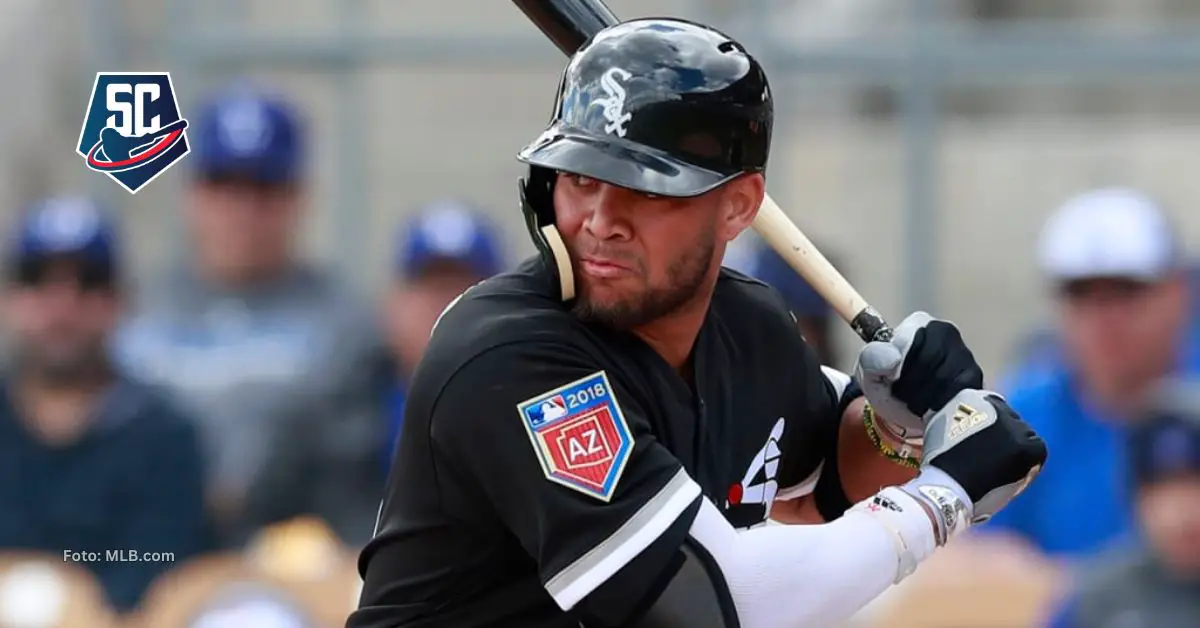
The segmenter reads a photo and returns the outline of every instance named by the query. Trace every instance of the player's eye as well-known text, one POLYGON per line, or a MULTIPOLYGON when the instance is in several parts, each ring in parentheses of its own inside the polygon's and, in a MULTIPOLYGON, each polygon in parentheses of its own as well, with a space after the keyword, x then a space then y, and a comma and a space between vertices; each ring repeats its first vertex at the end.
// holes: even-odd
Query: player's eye
POLYGON ((575 187, 592 187, 598 184, 598 180, 588 177, 572 173, 564 173, 575 187))

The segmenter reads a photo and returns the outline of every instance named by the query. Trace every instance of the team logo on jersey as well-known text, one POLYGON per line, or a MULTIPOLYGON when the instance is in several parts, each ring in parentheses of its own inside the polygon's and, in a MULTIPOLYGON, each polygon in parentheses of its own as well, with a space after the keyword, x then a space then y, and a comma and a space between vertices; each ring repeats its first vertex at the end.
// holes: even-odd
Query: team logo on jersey
MULTIPOLYGON (((753 517, 754 521, 746 521, 747 526, 764 523, 769 516, 770 510, 778 491, 777 475, 781 456, 780 442, 787 422, 781 417, 774 426, 765 444, 754 456, 741 481, 732 485, 727 491, 726 510, 732 510, 738 507, 748 505, 761 507, 761 513, 756 512, 753 517)), ((738 523, 742 523, 741 517, 737 517, 738 523)))
POLYGON ((586 377, 518 404, 517 408, 529 434, 547 479, 606 502, 610 500, 633 447, 633 437, 614 395, 606 373, 600 371, 586 377))
POLYGON ((177 103, 169 73, 133 73, 99 72, 96 78, 78 142, 77 152, 84 160, 88 168, 107 175, 132 194, 138 191, 188 154, 190 150, 185 133, 188 123, 182 116, 177 103))

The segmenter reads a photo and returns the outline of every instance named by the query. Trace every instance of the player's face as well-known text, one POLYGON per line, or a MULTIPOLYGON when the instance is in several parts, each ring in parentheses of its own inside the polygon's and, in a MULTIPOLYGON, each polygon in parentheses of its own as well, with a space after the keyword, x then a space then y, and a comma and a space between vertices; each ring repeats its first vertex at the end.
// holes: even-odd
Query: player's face
POLYGON ((1147 537, 1159 556, 1181 575, 1193 578, 1200 577, 1200 475, 1193 474, 1167 479, 1141 489, 1139 499, 1140 518, 1147 537))
POLYGON ((1107 398, 1129 395, 1144 383, 1160 376, 1173 359, 1173 351, 1186 316, 1186 289, 1180 280, 1145 283, 1121 279, 1100 278, 1072 282, 1063 286, 1060 295, 1063 334, 1072 358, 1090 387, 1107 398))
POLYGON ((104 361, 106 339, 118 317, 118 302, 111 268, 64 259, 31 261, 21 264, 10 278, 6 312, 8 326, 14 337, 16 354, 23 368, 28 368, 44 377, 68 381, 104 361))
POLYGON ((299 193, 295 186, 283 184, 266 184, 230 177, 211 177, 198 183, 194 190, 190 215, 190 225, 200 261, 210 273, 233 278, 248 276, 274 269, 288 257, 299 214, 299 193))
POLYGON ((580 317, 621 329, 637 328, 668 315, 707 295, 716 276, 726 243, 749 225, 761 199, 761 177, 743 177, 712 192, 692 198, 655 197, 585 177, 560 173, 554 191, 556 222, 572 258, 577 292, 575 311, 580 317), (753 200, 754 190, 758 190, 758 201, 753 200))

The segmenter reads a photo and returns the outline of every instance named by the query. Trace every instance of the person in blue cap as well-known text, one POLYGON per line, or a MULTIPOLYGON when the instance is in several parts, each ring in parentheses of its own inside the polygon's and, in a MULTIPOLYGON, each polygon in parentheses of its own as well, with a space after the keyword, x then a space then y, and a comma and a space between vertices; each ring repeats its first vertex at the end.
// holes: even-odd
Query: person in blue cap
POLYGON ((142 298, 139 310, 122 335, 122 356, 127 364, 176 392, 198 416, 211 462, 210 500, 227 546, 241 545, 261 527, 307 514, 325 519, 346 543, 363 543, 371 536, 380 488, 376 451, 381 438, 382 398, 390 368, 376 318, 367 300, 349 290, 349 284, 298 255, 308 176, 308 130, 303 116, 287 98, 248 83, 239 83, 214 94, 194 113, 190 129, 192 178, 187 193, 186 222, 190 246, 182 265, 173 269, 142 298))
POLYGON ((1200 379, 1175 379, 1161 387, 1145 416, 1132 426, 1125 442, 1127 464, 1122 468, 1132 488, 1130 508, 1136 513, 1137 529, 1144 542, 1131 549, 1103 556, 1091 562, 1081 574, 1073 592, 1051 620, 1051 628, 1087 628, 1098 626, 1184 627, 1200 625, 1200 379))
POLYGON ((58 197, 38 201, 24 210, 5 254, 4 326, 13 343, 0 387, 0 548, 47 552, 68 562, 80 562, 95 574, 111 605, 120 612, 133 611, 150 583, 173 566, 211 548, 205 511, 203 456, 195 425, 162 393, 122 372, 110 359, 106 345, 120 313, 125 286, 115 226, 105 211, 86 198, 58 197), (134 551, 134 560, 117 560, 108 550, 134 551))
POLYGON ((398 370, 396 386, 389 398, 388 446, 385 452, 385 466, 390 466, 404 411, 405 385, 423 355, 435 322, 452 300, 471 286, 503 270, 504 256, 501 234, 482 209, 468 202, 456 199, 442 199, 423 206, 398 230, 395 261, 396 275, 385 305, 389 340, 398 370))
POLYGON ((833 326, 836 321, 828 304, 795 270, 760 238, 754 235, 747 234, 734 241, 727 250, 723 265, 766 283, 780 291, 794 315, 801 333, 813 348, 822 364, 836 367, 840 358, 833 337, 833 326))

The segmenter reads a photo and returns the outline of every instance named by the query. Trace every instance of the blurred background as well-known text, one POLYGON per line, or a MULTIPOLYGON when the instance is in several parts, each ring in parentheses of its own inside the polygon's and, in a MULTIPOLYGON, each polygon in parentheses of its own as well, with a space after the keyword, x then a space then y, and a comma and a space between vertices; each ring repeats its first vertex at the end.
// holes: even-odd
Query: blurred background
MULTIPOLYGON (((370 536, 410 373, 437 314, 462 289, 534 253, 517 210, 515 153, 547 123, 563 58, 510 3, 478 0, 159 0, 7 0, 0 14, 0 61, 10 86, 0 127, 0 210, 6 226, 5 391, 1 400, 0 545, 14 552, 0 563, 0 626, 102 625, 102 621, 159 626, 339 626, 356 599, 355 551, 370 536), (74 146, 97 71, 171 71, 193 153, 134 196, 81 163, 74 146), (151 553, 160 560, 82 560, 63 551, 151 553)), ((619 17, 673 15, 711 24, 742 40, 764 62, 776 90, 776 127, 769 181, 772 196, 891 321, 920 308, 959 324, 992 381, 1051 443, 1050 467, 1013 508, 863 612, 863 626, 1100 626, 1115 616, 1157 628, 1200 626, 1200 407, 1186 390, 1200 368, 1200 299, 1190 254, 1200 242, 1200 192, 1193 171, 1200 130, 1200 3, 1173 0, 609 0, 619 17)), ((732 248, 726 262, 778 286, 792 302, 804 331, 830 365, 850 369, 859 341, 752 236, 732 248)))

